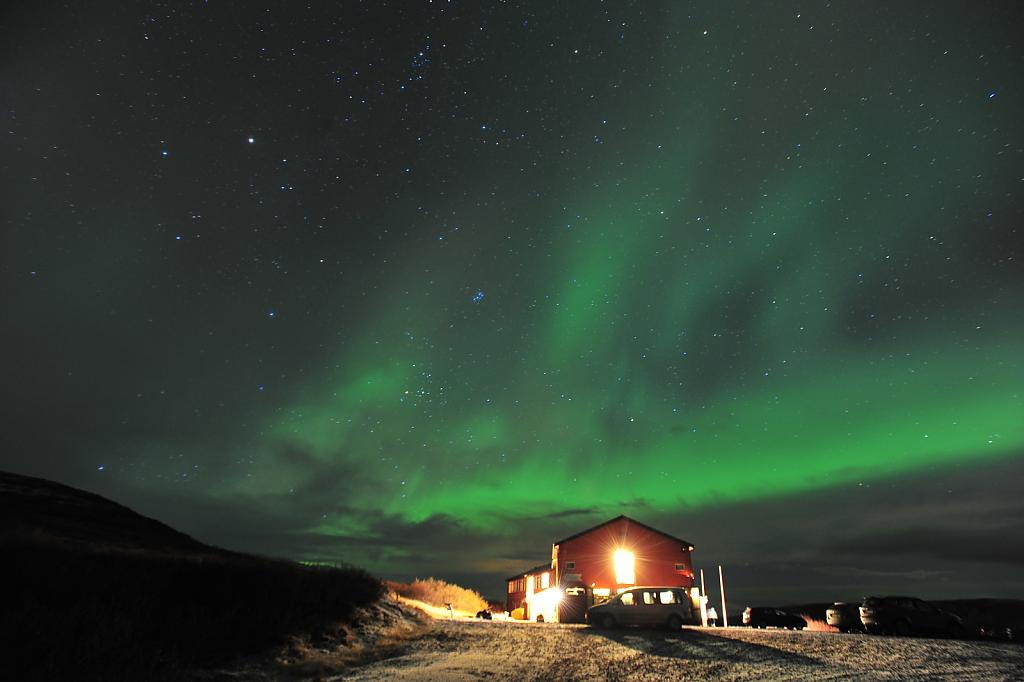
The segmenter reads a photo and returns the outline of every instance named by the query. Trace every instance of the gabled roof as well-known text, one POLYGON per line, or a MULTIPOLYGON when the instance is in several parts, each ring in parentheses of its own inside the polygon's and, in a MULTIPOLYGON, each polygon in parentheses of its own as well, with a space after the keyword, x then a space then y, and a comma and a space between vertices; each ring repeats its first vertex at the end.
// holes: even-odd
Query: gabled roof
POLYGON ((624 515, 620 515, 602 523, 562 539, 554 542, 555 546, 589 533, 603 527, 619 521, 624 520, 630 523, 680 543, 692 550, 693 546, 689 541, 673 536, 624 515))
POLYGON ((551 563, 549 562, 540 564, 523 572, 516 574, 505 579, 507 581, 514 580, 529 575, 551 570, 551 563))

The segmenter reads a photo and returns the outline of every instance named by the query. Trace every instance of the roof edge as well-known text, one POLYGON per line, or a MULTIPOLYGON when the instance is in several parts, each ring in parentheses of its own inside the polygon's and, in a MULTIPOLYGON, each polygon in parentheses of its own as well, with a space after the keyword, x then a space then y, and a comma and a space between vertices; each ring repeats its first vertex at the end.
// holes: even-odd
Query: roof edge
POLYGON ((551 570, 551 562, 550 562, 540 564, 509 577, 505 578, 505 581, 509 581, 533 574, 546 571, 551 570))
POLYGON ((554 542, 553 545, 558 545, 576 538, 618 521, 623 520, 627 521, 640 527, 683 544, 687 546, 692 552, 693 543, 669 534, 625 515, 620 515, 611 519, 562 539, 554 542))

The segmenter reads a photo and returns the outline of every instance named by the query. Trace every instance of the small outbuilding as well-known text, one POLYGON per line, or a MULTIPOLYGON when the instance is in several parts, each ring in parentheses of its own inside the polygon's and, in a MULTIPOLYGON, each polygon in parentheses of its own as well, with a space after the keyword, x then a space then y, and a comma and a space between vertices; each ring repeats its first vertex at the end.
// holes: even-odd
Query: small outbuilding
POLYGON ((514 617, 526 620, 568 622, 583 622, 587 608, 631 587, 640 585, 681 587, 693 594, 694 577, 691 559, 692 543, 641 523, 623 515, 555 542, 552 546, 551 560, 508 578, 506 608, 514 617))

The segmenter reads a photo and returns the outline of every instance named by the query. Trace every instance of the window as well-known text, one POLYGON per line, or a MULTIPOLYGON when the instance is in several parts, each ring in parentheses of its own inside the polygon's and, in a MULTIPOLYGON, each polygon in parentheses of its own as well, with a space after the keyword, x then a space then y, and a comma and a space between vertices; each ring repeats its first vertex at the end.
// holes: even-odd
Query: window
POLYGON ((634 555, 630 552, 623 550, 614 551, 613 558, 613 562, 616 579, 617 584, 635 584, 634 555))
POLYGON ((643 604, 648 605, 652 605, 656 603, 655 594, 652 592, 646 591, 642 591, 642 598, 643 604))
POLYGON ((541 589, 547 589, 549 586, 550 580, 548 571, 541 575, 541 589))
POLYGON ((514 585, 515 581, 509 581, 508 584, 508 593, 512 593, 514 590, 514 585))
POLYGON ((674 566, 675 571, 685 571, 686 569, 686 565, 681 563, 676 563, 674 566))
POLYGON ((575 561, 567 561, 565 565, 566 570, 573 570, 576 568, 575 561))
POLYGON ((623 605, 631 606, 634 605, 634 594, 631 592, 626 592, 621 595, 620 600, 623 605))
POLYGON ((593 590, 593 595, 596 597, 610 597, 610 588, 598 588, 594 587, 593 590))
POLYGON ((660 592, 658 596, 661 604, 673 604, 678 603, 675 592, 669 590, 660 592))

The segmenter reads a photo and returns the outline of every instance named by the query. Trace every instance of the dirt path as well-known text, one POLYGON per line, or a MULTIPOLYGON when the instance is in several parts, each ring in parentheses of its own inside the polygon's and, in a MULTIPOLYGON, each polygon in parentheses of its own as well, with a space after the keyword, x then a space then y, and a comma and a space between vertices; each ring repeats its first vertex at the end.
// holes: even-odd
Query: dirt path
POLYGON ((811 632, 687 628, 678 633, 644 630, 598 630, 582 626, 496 622, 438 621, 427 635, 408 644, 397 657, 380 661, 332 679, 371 680, 388 679, 411 680, 652 680, 681 679, 748 680, 752 679, 803 680, 843 679, 1024 680, 1024 648, 1019 645, 912 638, 891 638, 811 632))

